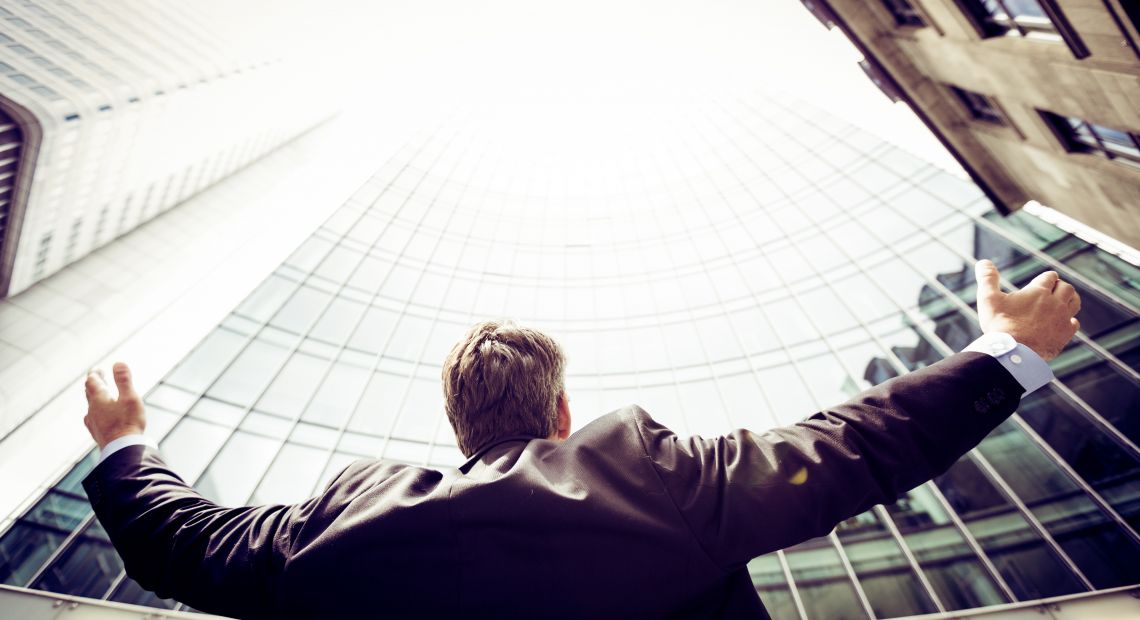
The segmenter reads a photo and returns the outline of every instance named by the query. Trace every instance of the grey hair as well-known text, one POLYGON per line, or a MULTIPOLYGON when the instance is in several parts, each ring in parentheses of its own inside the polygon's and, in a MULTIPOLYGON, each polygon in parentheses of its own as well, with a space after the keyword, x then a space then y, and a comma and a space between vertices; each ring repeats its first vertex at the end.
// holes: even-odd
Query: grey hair
POLYGON ((521 326, 509 320, 482 322, 472 327, 450 352, 443 364, 442 374, 446 413, 455 432, 460 449, 467 457, 497 438, 518 435, 547 438, 557 430, 558 399, 564 394, 564 375, 565 357, 559 344, 551 337, 537 330, 521 326))

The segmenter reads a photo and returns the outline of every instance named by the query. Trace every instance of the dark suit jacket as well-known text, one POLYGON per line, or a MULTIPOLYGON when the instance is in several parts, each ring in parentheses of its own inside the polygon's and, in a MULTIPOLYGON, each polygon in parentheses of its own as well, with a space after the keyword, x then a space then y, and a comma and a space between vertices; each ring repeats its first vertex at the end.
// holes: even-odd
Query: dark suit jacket
POLYGON ((750 558, 827 533, 840 521, 886 501, 944 471, 1014 410, 1023 389, 995 359, 980 353, 964 353, 874 388, 848 402, 789 426, 757 434, 743 429, 718 438, 680 438, 635 406, 596 419, 562 443, 523 437, 506 438, 481 450, 460 468, 444 472, 370 459, 352 463, 320 495, 296 505, 220 508, 186 486, 152 449, 135 446, 118 451, 94 469, 84 483, 97 515, 124 560, 128 575, 163 597, 173 597, 203 611, 243 617, 709 618, 766 617, 745 568, 750 558))

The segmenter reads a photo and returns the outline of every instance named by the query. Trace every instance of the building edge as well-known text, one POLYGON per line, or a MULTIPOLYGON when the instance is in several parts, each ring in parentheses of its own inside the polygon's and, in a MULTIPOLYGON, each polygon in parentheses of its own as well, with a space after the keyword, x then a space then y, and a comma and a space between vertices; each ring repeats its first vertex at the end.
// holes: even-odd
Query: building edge
POLYGON ((38 156, 43 136, 43 126, 31 110, 0 94, 0 114, 11 120, 20 134, 19 138, 20 144, 16 148, 18 152, 7 211, 6 223, 0 228, 0 298, 6 297, 9 291, 17 249, 35 168, 34 163, 38 156))
MULTIPOLYGON (((1003 200, 987 181, 951 141, 921 106, 917 105, 914 97, 884 64, 879 56, 858 37, 842 15, 835 11, 830 5, 829 0, 801 0, 807 10, 813 14, 825 27, 838 27, 847 39, 856 47, 873 69, 878 79, 883 80, 886 84, 876 84, 888 98, 904 102, 954 158, 1000 213, 1005 216, 1019 209, 1022 205, 1014 206, 1003 200)), ((864 66, 864 70, 874 82, 868 67, 864 66)))

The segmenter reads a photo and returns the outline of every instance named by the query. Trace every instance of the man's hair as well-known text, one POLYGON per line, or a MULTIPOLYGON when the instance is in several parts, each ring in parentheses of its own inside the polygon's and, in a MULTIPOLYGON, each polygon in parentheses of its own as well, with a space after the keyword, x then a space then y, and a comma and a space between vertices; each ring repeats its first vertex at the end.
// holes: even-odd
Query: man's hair
POLYGON ((547 438, 557 430, 558 399, 564 392, 564 355, 557 342, 541 332, 505 320, 483 322, 473 326, 453 348, 443 364, 442 374, 446 413, 457 437, 459 448, 467 457, 496 438, 518 435, 547 438))

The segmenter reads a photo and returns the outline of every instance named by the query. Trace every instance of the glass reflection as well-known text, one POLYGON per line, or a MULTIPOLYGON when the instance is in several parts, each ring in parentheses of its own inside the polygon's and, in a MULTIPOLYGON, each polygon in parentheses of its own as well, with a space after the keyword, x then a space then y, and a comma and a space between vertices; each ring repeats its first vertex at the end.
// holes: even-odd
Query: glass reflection
POLYGON ((115 579, 123 569, 122 562, 112 546, 106 533, 97 521, 93 521, 40 576, 30 587, 79 596, 98 598, 104 597, 115 579))
POLYGON ((1087 418, 1066 398, 1050 385, 1021 400, 1019 412, 1025 421, 1090 485, 1135 529, 1140 529, 1140 458, 1107 434, 1104 429, 1087 418))
POLYGON ((1007 420, 982 442, 979 449, 1096 588, 1104 588, 1140 582, 1140 547, 1103 513, 1071 479, 1034 444, 1025 433, 1007 420))
POLYGON ((280 446, 280 441, 246 432, 240 431, 230 437, 228 441, 195 485, 198 491, 204 496, 226 506, 239 506, 246 505, 252 491, 280 446))
POLYGON ((1009 602, 993 578, 973 551, 938 499, 934 490, 927 484, 913 489, 893 504, 885 507, 944 606, 950 610, 978 607, 1009 602))
POLYGON ((861 586, 876 616, 885 618, 930 613, 939 611, 914 573, 894 538, 872 510, 846 520, 837 526, 836 531, 861 586))
MULTIPOLYGON (((1140 410, 1140 384, 1116 367, 1107 363, 1085 345, 1072 345, 1050 363, 1060 380, 1134 443, 1140 443, 1140 417, 1134 414, 1140 410)), ((1134 321, 1127 327, 1128 333, 1126 342, 1115 347, 1114 353, 1118 352, 1130 360, 1140 357, 1140 322, 1134 321)))
POLYGON ((1017 510, 983 474, 969 457, 960 460, 944 474, 935 478, 935 483, 952 507, 962 518, 970 532, 986 553, 1020 601, 1077 592, 1084 589, 1076 578, 1051 551, 1040 536, 1017 510))
POLYGON ((786 550, 785 555, 808 618, 833 618, 837 620, 867 619, 867 615, 843 566, 836 550, 828 536, 807 541, 786 550))
POLYGON ((0 581, 7 584, 25 586, 39 568, 62 543, 67 536, 91 513, 90 507, 82 498, 69 496, 53 490, 46 495, 32 508, 30 512, 12 527, 0 543, 0 581))
POLYGON ((774 552, 754 559, 748 563, 748 571, 766 609, 773 620, 799 620, 800 617, 777 556, 774 552))

